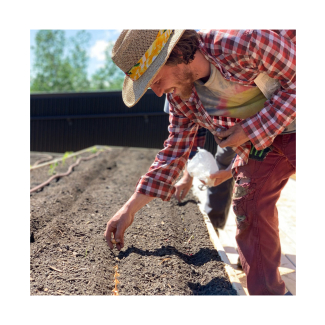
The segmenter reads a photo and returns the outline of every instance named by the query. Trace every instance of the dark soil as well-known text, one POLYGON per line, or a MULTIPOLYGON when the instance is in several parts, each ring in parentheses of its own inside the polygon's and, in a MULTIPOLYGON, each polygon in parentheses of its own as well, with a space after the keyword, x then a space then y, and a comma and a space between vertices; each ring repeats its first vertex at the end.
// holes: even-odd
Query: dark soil
MULTIPOLYGON (((145 174, 158 151, 151 149, 114 148, 88 161, 82 161, 69 176, 53 181, 41 190, 30 195, 30 295, 111 295, 114 288, 114 267, 118 264, 119 282, 117 287, 120 295, 237 295, 226 274, 224 265, 209 239, 209 235, 202 216, 197 205, 197 200, 190 192, 181 205, 173 198, 169 203, 158 199, 154 200, 137 213, 134 222, 125 233, 125 247, 120 251, 109 249, 103 237, 107 222, 130 197, 140 176, 145 174)), ((49 166, 31 170, 30 182, 31 189, 49 178, 49 166)), ((63 167, 61 162, 55 169, 56 173, 65 172, 74 161, 70 157, 63 167)), ((32 154, 31 165, 43 156, 32 154)), ((88 156, 92 153, 86 153, 81 156, 88 156)))

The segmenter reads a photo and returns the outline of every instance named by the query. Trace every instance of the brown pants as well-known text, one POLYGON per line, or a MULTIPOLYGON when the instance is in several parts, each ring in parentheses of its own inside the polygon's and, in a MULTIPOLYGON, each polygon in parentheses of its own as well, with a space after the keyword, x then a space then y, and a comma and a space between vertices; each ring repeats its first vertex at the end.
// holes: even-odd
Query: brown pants
POLYGON ((296 133, 277 136, 272 145, 272 149, 267 155, 263 161, 258 161, 250 158, 247 165, 238 168, 237 172, 234 176, 235 180, 235 185, 233 193, 233 207, 236 217, 237 229, 236 238, 239 254, 244 271, 247 276, 247 284, 249 295, 283 295, 285 292, 285 285, 281 277, 278 269, 281 259, 281 249, 279 235, 279 231, 278 212, 276 207, 276 203, 280 196, 282 190, 286 184, 290 176, 295 173, 296 159, 296 133))

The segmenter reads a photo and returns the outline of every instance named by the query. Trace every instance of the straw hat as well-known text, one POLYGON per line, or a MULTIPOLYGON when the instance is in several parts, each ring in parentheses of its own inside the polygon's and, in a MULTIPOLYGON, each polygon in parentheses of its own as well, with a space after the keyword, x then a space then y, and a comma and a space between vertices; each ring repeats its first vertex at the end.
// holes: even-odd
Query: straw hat
POLYGON ((165 63, 174 47, 183 34, 185 30, 123 30, 116 42, 112 51, 112 60, 126 75, 124 81, 122 93, 123 100, 127 107, 132 107, 137 103, 147 90, 151 82, 165 63))

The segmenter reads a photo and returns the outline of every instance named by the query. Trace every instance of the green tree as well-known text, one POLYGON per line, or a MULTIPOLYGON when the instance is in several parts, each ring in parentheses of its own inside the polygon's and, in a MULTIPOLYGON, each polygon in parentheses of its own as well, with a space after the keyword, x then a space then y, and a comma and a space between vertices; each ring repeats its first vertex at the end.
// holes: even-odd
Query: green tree
POLYGON ((87 51, 89 46, 90 34, 85 31, 79 31, 74 37, 67 39, 63 30, 40 30, 36 35, 36 46, 31 48, 34 52, 35 60, 32 69, 30 84, 30 92, 63 92, 78 91, 101 90, 121 90, 123 85, 124 75, 122 71, 114 64, 111 58, 111 54, 113 43, 110 43, 105 52, 105 61, 104 66, 98 69, 92 76, 90 81, 87 76, 88 58, 87 51))
POLYGON ((79 31, 74 38, 67 40, 65 36, 65 32, 61 30, 40 30, 36 35, 36 45, 32 49, 35 55, 35 62, 33 66, 34 77, 31 80, 31 84, 30 88, 31 92, 49 92, 76 91, 89 90, 90 84, 87 78, 87 72, 88 58, 86 53, 90 35, 84 31, 79 31))
POLYGON ((113 45, 114 44, 110 43, 107 48, 105 52, 105 61, 104 66, 96 70, 96 72, 92 75, 91 84, 91 88, 94 90, 121 90, 123 85, 124 77, 124 73, 116 66, 112 60, 111 55, 113 45))
POLYGON ((88 45, 89 47, 90 34, 84 31, 79 31, 74 38, 71 39, 72 47, 70 51, 70 62, 72 69, 72 73, 71 77, 74 91, 79 91, 90 90, 90 82, 87 77, 88 58, 87 53, 88 45))

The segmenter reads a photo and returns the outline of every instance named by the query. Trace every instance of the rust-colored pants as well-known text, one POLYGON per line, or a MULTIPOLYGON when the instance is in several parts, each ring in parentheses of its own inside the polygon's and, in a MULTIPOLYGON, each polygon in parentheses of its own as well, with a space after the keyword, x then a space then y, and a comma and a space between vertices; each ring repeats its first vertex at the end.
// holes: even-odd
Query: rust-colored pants
POLYGON ((239 254, 244 272, 247 276, 247 284, 249 295, 284 295, 285 291, 285 285, 281 277, 278 269, 281 259, 281 250, 279 232, 278 212, 276 207, 276 203, 280 196, 281 192, 291 175, 295 173, 296 159, 296 133, 281 135, 276 137, 272 145, 272 149, 267 155, 263 161, 258 161, 251 158, 246 166, 238 167, 237 171, 234 175, 235 183, 233 194, 233 207, 236 218, 237 227, 236 238, 239 254))

